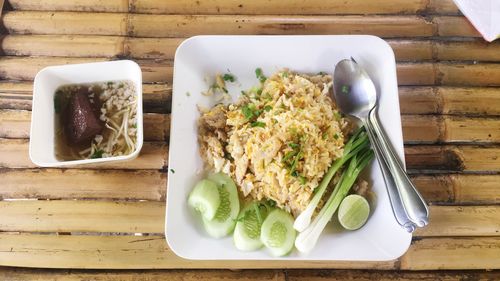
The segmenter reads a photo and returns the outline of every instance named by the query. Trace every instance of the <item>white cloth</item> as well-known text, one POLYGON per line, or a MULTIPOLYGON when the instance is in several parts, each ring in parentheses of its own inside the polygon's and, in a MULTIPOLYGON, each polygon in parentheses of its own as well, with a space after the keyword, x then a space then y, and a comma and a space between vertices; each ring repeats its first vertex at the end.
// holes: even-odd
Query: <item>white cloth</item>
POLYGON ((490 42, 500 37, 500 0, 453 0, 463 14, 467 17, 474 27, 480 32, 484 39, 490 42))

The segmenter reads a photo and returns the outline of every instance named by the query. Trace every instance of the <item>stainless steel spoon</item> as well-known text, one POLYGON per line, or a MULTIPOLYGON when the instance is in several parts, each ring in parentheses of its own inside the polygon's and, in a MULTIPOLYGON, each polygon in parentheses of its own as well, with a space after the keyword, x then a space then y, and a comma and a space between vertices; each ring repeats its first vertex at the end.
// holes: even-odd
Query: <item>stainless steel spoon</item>
POLYGON ((376 113, 377 107, 377 96, 375 87, 373 82, 365 71, 352 58, 340 61, 337 65, 334 72, 334 96, 340 110, 345 114, 357 117, 365 126, 382 171, 394 214, 399 224, 409 232, 415 231, 416 226, 421 227, 425 226, 428 222, 428 210, 427 205, 410 180, 381 126, 376 113))

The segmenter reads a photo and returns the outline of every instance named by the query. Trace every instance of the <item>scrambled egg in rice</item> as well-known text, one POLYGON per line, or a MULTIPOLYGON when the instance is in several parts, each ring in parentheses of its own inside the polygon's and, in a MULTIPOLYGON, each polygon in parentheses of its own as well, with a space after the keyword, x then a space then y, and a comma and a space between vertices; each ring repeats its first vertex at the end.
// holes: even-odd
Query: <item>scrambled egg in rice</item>
POLYGON ((332 162, 342 156, 347 122, 343 119, 329 95, 332 85, 332 77, 328 75, 307 76, 283 70, 266 79, 261 79, 261 87, 255 87, 244 93, 237 103, 226 106, 221 104, 202 114, 199 120, 199 133, 200 153, 206 165, 214 172, 224 172, 234 179, 244 197, 250 196, 257 200, 269 199, 275 201, 278 206, 296 215, 306 208, 316 188, 332 162))

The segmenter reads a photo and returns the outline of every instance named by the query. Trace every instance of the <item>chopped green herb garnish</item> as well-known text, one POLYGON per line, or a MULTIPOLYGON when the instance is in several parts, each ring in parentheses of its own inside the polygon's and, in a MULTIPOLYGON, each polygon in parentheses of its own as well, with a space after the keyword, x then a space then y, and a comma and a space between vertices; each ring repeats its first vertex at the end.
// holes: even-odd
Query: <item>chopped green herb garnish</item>
POLYGON ((288 72, 283 72, 282 75, 283 78, 287 78, 288 76, 288 72))
POLYGON ((327 139, 328 135, 327 131, 326 133, 325 131, 322 135, 322 139, 325 140, 327 139))
POLYGON ((261 68, 257 68, 255 71, 256 76, 258 80, 262 83, 264 83, 267 78, 263 75, 263 72, 261 68))
POLYGON ((338 111, 334 111, 334 113, 333 113, 336 120, 340 120, 341 119, 341 115, 338 111))
POLYGON ((317 74, 320 75, 328 75, 326 74, 328 73, 321 71, 317 74))
POLYGON ((170 169, 170 173, 171 172, 175 174, 175 170, 174 169, 170 169))
POLYGON ((233 82, 236 80, 235 76, 231 74, 227 73, 223 75, 223 79, 224 81, 233 82))
POLYGON ((102 158, 102 156, 104 152, 103 150, 97 150, 89 157, 92 159, 102 158))
POLYGON ((303 156, 302 151, 299 151, 295 157, 290 168, 290 174, 295 177, 299 174, 298 173, 296 170, 298 163, 298 161, 302 159, 303 156))
POLYGON ((272 106, 268 105, 267 104, 264 108, 265 111, 268 112, 272 110, 272 106))
POLYGON ((282 161, 285 162, 295 155, 298 152, 294 151, 289 151, 291 152, 287 152, 283 158, 282 161))
POLYGON ((344 84, 341 88, 341 92, 345 94, 348 94, 349 92, 349 86, 345 85, 344 84))
POLYGON ((299 148, 299 144, 295 143, 290 143, 288 144, 290 148, 294 149, 299 148))
POLYGON ((106 82, 107 86, 112 86, 113 84, 113 82, 107 82, 107 84, 106 82))
POLYGON ((124 86, 123 82, 122 84, 121 82, 118 86, 118 88, 123 88, 124 86))
POLYGON ((252 104, 247 104, 242 107, 242 112, 246 119, 250 120, 253 117, 254 111, 252 108, 252 105, 254 109, 256 107, 252 104))
POLYGON ((251 123, 251 127, 259 127, 264 128, 266 124, 263 122, 256 121, 251 123))
POLYGON ((246 119, 250 121, 255 121, 251 124, 253 128, 254 127, 256 126, 263 127, 260 123, 263 123, 261 122, 255 122, 256 119, 260 116, 263 111, 263 110, 256 109, 255 105, 251 103, 250 103, 243 106, 242 107, 242 112, 246 119))
POLYGON ((306 182, 306 178, 304 176, 300 175, 299 174, 298 178, 301 184, 304 185, 306 182))
POLYGON ((339 136, 336 132, 334 135, 334 139, 338 139, 339 137, 339 136))

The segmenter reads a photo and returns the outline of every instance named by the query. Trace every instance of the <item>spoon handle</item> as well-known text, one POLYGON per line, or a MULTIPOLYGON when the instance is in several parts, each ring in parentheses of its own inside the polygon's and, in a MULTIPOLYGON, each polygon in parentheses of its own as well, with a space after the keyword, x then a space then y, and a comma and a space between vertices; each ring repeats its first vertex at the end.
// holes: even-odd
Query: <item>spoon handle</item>
POLYGON ((365 126, 367 130, 369 138, 371 143, 380 167, 384 180, 391 204, 392 211, 398 223, 407 231, 411 233, 416 229, 416 225, 409 219, 407 215, 399 195, 396 184, 392 175, 386 163, 383 159, 381 146, 368 120, 365 120, 365 126))
POLYGON ((389 142, 387 137, 378 120, 376 113, 376 106, 370 113, 368 117, 368 121, 373 132, 378 141, 376 142, 380 145, 382 158, 386 163, 388 167, 398 191, 401 200, 406 213, 412 222, 416 224, 417 226, 422 227, 428 224, 428 216, 429 214, 427 206, 424 200, 415 187, 409 178, 395 152, 389 142))

